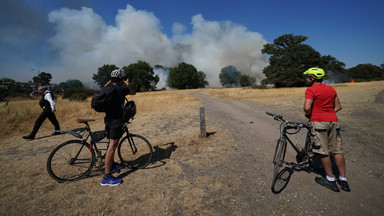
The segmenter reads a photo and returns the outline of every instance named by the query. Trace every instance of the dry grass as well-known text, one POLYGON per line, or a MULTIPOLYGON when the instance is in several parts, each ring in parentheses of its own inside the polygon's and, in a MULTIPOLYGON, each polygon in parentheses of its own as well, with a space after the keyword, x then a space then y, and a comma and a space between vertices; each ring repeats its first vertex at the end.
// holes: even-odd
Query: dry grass
MULTIPOLYGON (((264 104, 269 106, 284 107, 290 107, 297 108, 301 114, 304 101, 304 95, 307 87, 302 87, 300 88, 282 88, 278 89, 274 88, 261 89, 243 88, 217 89, 211 89, 207 91, 212 95, 221 98, 227 98, 239 100, 247 100, 264 104)), ((342 115, 346 113, 345 118, 346 117, 353 112, 360 111, 367 107, 375 101, 377 96, 383 89, 384 81, 377 81, 373 82, 353 83, 336 84, 332 85, 338 93, 340 99, 344 110, 338 114, 342 115)))
MULTIPOLYGON (((0 137, 7 137, 29 133, 32 129, 35 121, 42 112, 37 99, 15 99, 10 101, 6 106, 4 102, 0 104, 0 137)), ((171 111, 177 109, 179 109, 189 103, 197 101, 200 99, 182 93, 182 91, 161 91, 157 92, 138 93, 134 96, 129 96, 129 100, 134 100, 137 106, 138 114, 151 114, 157 112, 161 112, 166 110, 171 111)), ((85 102, 73 101, 59 98, 56 100, 57 106, 56 116, 62 129, 72 128, 78 126, 76 122, 76 118, 88 118, 95 119, 98 121, 103 119, 105 113, 99 113, 93 110, 90 105, 91 98, 88 98, 85 102)), ((39 131, 53 130, 53 127, 47 118, 39 131)))

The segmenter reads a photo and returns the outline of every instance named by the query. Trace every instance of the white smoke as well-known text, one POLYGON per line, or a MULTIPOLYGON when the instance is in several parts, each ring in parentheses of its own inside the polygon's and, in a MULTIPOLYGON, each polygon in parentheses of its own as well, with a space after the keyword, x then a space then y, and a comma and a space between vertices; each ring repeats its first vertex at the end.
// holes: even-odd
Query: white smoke
MULTIPOLYGON (((124 10, 118 10, 115 25, 107 25, 103 19, 91 9, 84 7, 79 10, 75 10, 64 8, 53 11, 49 14, 49 21, 56 26, 56 34, 50 38, 50 44, 59 52, 61 65, 58 70, 57 65, 53 66, 50 71, 56 71, 55 77, 63 79, 72 79, 89 80, 99 67, 105 64, 114 64, 120 67, 126 66, 139 60, 145 61, 152 65, 160 65, 172 67, 182 62, 194 65, 198 71, 205 72, 210 86, 220 86, 219 75, 222 68, 229 65, 233 65, 240 71, 256 77, 259 82, 263 76, 261 71, 269 63, 261 51, 266 42, 259 33, 249 31, 243 26, 228 21, 222 22, 204 20, 202 15, 192 16, 192 33, 186 33, 187 28, 178 22, 173 25, 173 35, 170 40, 166 34, 162 33, 159 19, 152 13, 135 9, 128 4, 124 10)), ((161 84, 165 87, 167 78, 165 73, 158 73, 161 84)))
POLYGON ((161 89, 165 88, 166 89, 170 89, 170 87, 168 85, 169 70, 170 70, 169 68, 165 68, 155 67, 153 71, 155 75, 158 75, 159 77, 159 81, 156 86, 157 89, 161 89))

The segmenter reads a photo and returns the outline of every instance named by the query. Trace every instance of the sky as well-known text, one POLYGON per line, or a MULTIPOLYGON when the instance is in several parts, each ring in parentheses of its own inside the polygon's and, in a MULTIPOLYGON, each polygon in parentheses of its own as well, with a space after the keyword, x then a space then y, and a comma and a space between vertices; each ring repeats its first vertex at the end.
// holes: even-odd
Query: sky
MULTIPOLYGON (((384 63, 384 12, 384 1, 379 0, 253 0, 220 1, 216 0, 38 0, 0 0, 0 78, 6 77, 22 82, 27 82, 40 72, 52 73, 52 83, 59 83, 71 79, 77 79, 89 86, 94 85, 92 75, 97 73, 97 69, 105 64, 114 64, 121 67, 143 60, 153 66, 158 64, 172 68, 182 61, 194 65, 198 71, 204 71, 211 87, 219 86, 219 73, 224 66, 232 65, 242 72, 256 77, 259 83, 264 77, 261 70, 268 65, 268 57, 260 53, 264 45, 285 34, 303 35, 309 38, 304 43, 310 45, 322 55, 330 55, 346 64, 346 69, 361 64, 369 63, 379 66, 384 63)), ((166 86, 167 71, 155 70, 160 77, 159 88, 166 86)))

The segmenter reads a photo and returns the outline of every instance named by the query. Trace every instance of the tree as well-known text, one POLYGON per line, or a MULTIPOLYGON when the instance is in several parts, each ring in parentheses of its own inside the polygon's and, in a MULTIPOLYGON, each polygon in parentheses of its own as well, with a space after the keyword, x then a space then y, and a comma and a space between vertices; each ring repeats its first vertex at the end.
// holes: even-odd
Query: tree
POLYGON ((66 81, 67 87, 68 88, 83 88, 83 83, 79 80, 68 80, 66 81))
POLYGON ((205 79, 206 76, 204 72, 198 72, 196 68, 193 65, 182 62, 183 63, 179 63, 177 67, 171 68, 169 75, 169 81, 168 79, 169 85, 170 87, 180 89, 195 89, 200 87, 204 87, 208 83, 205 79))
POLYGON ((225 66, 227 67, 222 68, 221 72, 219 75, 220 83, 224 86, 228 84, 232 85, 236 85, 240 82, 239 81, 241 74, 241 72, 237 71, 236 67, 235 67, 231 65, 229 66, 225 66))
POLYGON ((325 56, 321 56, 319 64, 320 65, 318 66, 326 71, 331 71, 337 73, 345 73, 345 68, 344 70, 345 65, 344 63, 339 61, 335 58, 329 55, 325 56))
POLYGON ((370 64, 360 64, 356 66, 347 70, 347 73, 351 75, 352 78, 356 81, 363 81, 380 80, 384 80, 384 69, 374 65, 370 64))
POLYGON ((200 71, 198 73, 199 82, 198 80, 198 86, 199 84, 198 88, 204 88, 204 87, 209 85, 208 81, 206 81, 206 74, 204 72, 200 71))
POLYGON ((242 74, 240 77, 239 82, 242 87, 250 86, 254 83, 251 83, 252 81, 251 77, 245 74, 242 74))
POLYGON ((290 34, 286 34, 275 39, 273 44, 265 44, 262 53, 265 54, 270 55, 269 62, 270 62, 269 66, 265 67, 263 71, 266 77, 261 83, 264 85, 269 84, 273 84, 277 87, 282 87, 305 86, 306 84, 303 73, 306 69, 313 67, 320 67, 326 70, 331 70, 334 72, 344 72, 344 63, 331 56, 321 56, 319 52, 308 45, 302 43, 309 38, 301 35, 297 36, 290 34))
POLYGON ((52 78, 52 75, 49 73, 44 72, 40 72, 38 75, 38 76, 33 77, 32 79, 35 84, 40 84, 42 86, 49 85, 52 78))
POLYGON ((98 85, 102 88, 111 78, 111 72, 116 69, 120 69, 115 65, 103 65, 103 66, 98 68, 98 70, 97 74, 93 74, 92 78, 95 82, 98 85))
POLYGON ((4 88, 0 88, 0 101, 9 96, 17 96, 24 93, 29 92, 30 92, 30 89, 23 89, 19 83, 12 79, 3 77, 5 78, 0 79, 0 83, 8 87, 4 88))
POLYGON ((62 82, 58 84, 55 88, 55 90, 64 90, 68 89, 68 84, 66 82, 62 82))
POLYGON ((131 86, 135 88, 136 91, 141 92, 156 90, 156 85, 159 81, 159 76, 154 74, 153 69, 147 62, 142 61, 138 61, 137 63, 132 64, 128 66, 123 67, 131 86))

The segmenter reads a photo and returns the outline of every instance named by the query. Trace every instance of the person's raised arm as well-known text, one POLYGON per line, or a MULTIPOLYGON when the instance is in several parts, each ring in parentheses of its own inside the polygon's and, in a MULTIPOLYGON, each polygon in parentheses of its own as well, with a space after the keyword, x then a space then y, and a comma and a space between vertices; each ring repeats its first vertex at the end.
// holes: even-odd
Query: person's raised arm
POLYGON ((111 83, 111 80, 110 80, 103 86, 105 87, 111 83))
POLYGON ((127 80, 124 80, 124 82, 126 85, 130 90, 128 95, 135 95, 136 93, 135 89, 130 86, 129 85, 129 79, 125 79, 127 80))

